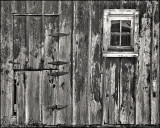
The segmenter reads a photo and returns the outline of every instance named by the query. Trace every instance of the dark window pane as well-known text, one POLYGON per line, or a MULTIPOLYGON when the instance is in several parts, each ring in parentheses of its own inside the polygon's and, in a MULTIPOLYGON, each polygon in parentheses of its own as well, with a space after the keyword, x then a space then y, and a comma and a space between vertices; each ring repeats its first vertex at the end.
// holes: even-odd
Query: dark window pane
POLYGON ((120 41, 120 21, 118 20, 112 20, 111 23, 111 46, 118 46, 120 41))
POLYGON ((121 45, 124 46, 130 46, 130 42, 131 38, 130 40, 130 34, 122 34, 121 39, 121 43, 122 41, 121 45))
POLYGON ((121 25, 122 29, 121 42, 121 46, 130 46, 131 38, 131 21, 129 20, 125 20, 123 21, 122 22, 122 27, 121 25))
POLYGON ((131 33, 130 32, 131 28, 130 30, 131 26, 131 21, 129 20, 126 20, 122 21, 122 33, 125 32, 131 33))
POLYGON ((118 20, 112 20, 111 23, 111 32, 120 32, 120 21, 118 20))
POLYGON ((113 33, 115 34, 111 34, 111 46, 118 46, 120 41, 120 34, 118 33, 113 33))

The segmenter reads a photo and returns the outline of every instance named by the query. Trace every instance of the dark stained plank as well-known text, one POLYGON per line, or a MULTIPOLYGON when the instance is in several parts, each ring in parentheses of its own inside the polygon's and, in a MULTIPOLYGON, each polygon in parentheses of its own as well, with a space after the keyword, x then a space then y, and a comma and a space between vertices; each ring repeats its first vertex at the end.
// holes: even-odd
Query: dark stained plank
POLYGON ((122 58, 121 62, 120 77, 120 123, 125 124, 134 124, 135 108, 134 110, 135 106, 135 88, 134 81, 135 67, 134 58, 122 58))
POLYGON ((71 82, 70 84, 71 66, 70 58, 71 50, 71 45, 72 21, 72 12, 73 14, 72 6, 72 2, 70 1, 59 1, 59 11, 58 13, 60 14, 59 19, 59 33, 69 33, 68 35, 60 36, 59 37, 59 46, 57 50, 57 53, 59 49, 59 55, 58 57, 59 61, 64 61, 68 62, 68 64, 62 65, 59 66, 59 71, 64 72, 68 72, 68 73, 62 76, 59 76, 59 85, 57 85, 57 105, 59 105, 68 106, 62 109, 58 110, 57 111, 57 124, 66 124, 68 125, 72 123, 72 113, 71 94, 71 82))
POLYGON ((89 24, 88 20, 89 16, 89 6, 88 1, 74 1, 74 18, 77 18, 75 19, 74 20, 74 35, 72 36, 77 37, 73 39, 73 62, 74 60, 73 69, 73 86, 74 84, 73 93, 73 109, 74 107, 73 114, 74 112, 73 119, 73 124, 86 124, 87 122, 87 107, 86 103, 87 101, 86 97, 87 97, 86 91, 87 81, 87 70, 88 60, 87 62, 88 56, 88 30, 89 32, 88 28, 89 24))

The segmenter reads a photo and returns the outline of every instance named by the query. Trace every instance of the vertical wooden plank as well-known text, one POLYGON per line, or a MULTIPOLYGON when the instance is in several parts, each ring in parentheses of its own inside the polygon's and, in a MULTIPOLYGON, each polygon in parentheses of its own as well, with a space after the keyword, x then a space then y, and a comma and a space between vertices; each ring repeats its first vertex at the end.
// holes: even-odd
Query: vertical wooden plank
POLYGON ((69 73, 67 74, 59 77, 59 85, 57 85, 58 90, 57 93, 57 104, 60 105, 67 105, 67 107, 58 111, 57 112, 57 124, 64 124, 68 125, 71 124, 72 119, 71 104, 71 87, 70 80, 71 70, 70 54, 71 46, 71 42, 72 20, 72 2, 70 1, 59 1, 59 12, 57 13, 61 14, 59 16, 59 32, 66 33, 70 34, 68 35, 63 37, 59 37, 59 56, 59 60, 62 61, 68 62, 68 64, 62 65, 59 66, 59 71, 66 71, 69 73))
POLYGON ((106 81, 104 86, 106 86, 104 90, 103 91, 107 94, 103 95, 106 101, 105 102, 105 108, 102 108, 106 111, 104 111, 106 115, 105 116, 105 121, 106 119, 105 123, 110 124, 118 124, 119 122, 119 99, 120 101, 119 92, 119 58, 106 58, 105 64, 106 68, 105 73, 106 71, 106 76, 104 76, 105 81, 106 81))
MULTIPOLYGON (((45 70, 47 71, 42 71, 42 116, 43 124, 51 125, 55 125, 56 123, 56 110, 52 110, 48 108, 54 105, 56 105, 57 99, 57 90, 58 84, 57 86, 57 81, 56 77, 48 75, 53 72, 55 71, 49 71, 45 70)), ((47 63, 50 62, 57 61, 58 41, 57 38, 50 36, 51 35, 54 33, 58 32, 58 17, 52 16, 45 16, 43 17, 42 18, 43 22, 42 23, 42 29, 43 33, 42 40, 42 45, 44 45, 42 49, 42 57, 44 61, 44 68, 56 68, 56 66, 50 65, 47 63)), ((43 1, 43 8, 42 13, 53 14, 57 14, 58 10, 58 1, 43 1)))
POLYGON ((46 70, 46 72, 44 69, 43 73, 42 84, 42 97, 43 95, 42 100, 42 116, 43 124, 51 125, 55 125, 55 114, 56 114, 55 112, 56 110, 53 111, 47 107, 49 107, 55 105, 56 105, 56 95, 57 90, 56 87, 57 89, 56 85, 57 86, 55 82, 56 82, 55 79, 56 78, 51 76, 48 74, 52 72, 46 70))
POLYGON ((159 57, 158 50, 159 34, 159 18, 157 18, 158 12, 159 7, 158 6, 158 2, 156 1, 154 2, 152 2, 152 10, 153 8, 152 17, 152 38, 151 36, 152 40, 152 66, 151 64, 152 68, 152 74, 151 79, 152 84, 150 85, 152 85, 151 90, 151 124, 157 124, 159 123, 158 119, 159 121, 159 112, 158 114, 159 108, 158 104, 159 102, 159 95, 158 78, 158 65, 159 61, 158 63, 159 57))
POLYGON ((102 9, 99 1, 92 1, 90 5, 91 7, 90 19, 91 25, 91 37, 90 41, 91 43, 89 48, 90 52, 90 55, 88 61, 90 61, 90 68, 89 66, 90 71, 88 75, 90 75, 89 79, 88 79, 90 82, 89 88, 90 88, 89 94, 90 94, 89 100, 90 104, 89 102, 90 109, 89 107, 90 113, 90 123, 93 124, 100 124, 102 121, 102 85, 101 76, 102 68, 101 70, 102 62, 101 57, 102 37, 101 39, 102 33, 102 21, 103 7, 102 9))
POLYGON ((135 67, 134 58, 122 58, 121 61, 121 70, 120 77, 121 75, 120 86, 120 122, 123 124, 134 124, 135 108, 134 110, 135 104, 135 99, 134 94, 135 90, 134 79, 135 67))
POLYGON ((57 67, 47 63, 50 62, 57 61, 58 57, 57 59, 58 52, 57 54, 58 50, 58 39, 59 38, 55 37, 49 35, 53 35, 53 34, 58 32, 58 17, 52 16, 44 16, 44 20, 42 28, 43 26, 44 30, 43 31, 44 35, 44 39, 42 39, 42 45, 44 49, 43 53, 42 51, 44 62, 44 68, 55 68, 57 67))
POLYGON ((25 72, 26 74, 26 96, 25 94, 26 100, 26 113, 25 111, 26 115, 26 122, 27 124, 31 124, 40 123, 40 107, 39 92, 40 76, 40 72, 38 71, 27 71, 25 72))
POLYGON ((152 9, 151 2, 147 1, 141 1, 139 2, 140 20, 139 25, 140 29, 139 48, 138 67, 138 79, 136 95, 136 124, 149 124, 150 122, 150 106, 151 108, 150 101, 150 94, 149 96, 150 91, 150 87, 151 83, 150 78, 150 63, 151 65, 150 58, 151 60, 150 55, 151 51, 150 47, 151 43, 151 27, 150 29, 151 23, 151 19, 150 19, 152 12, 151 7, 152 9), (144 8, 148 8, 146 10, 142 9, 144 8))
POLYGON ((17 69, 15 68, 20 69, 24 69, 25 67, 25 62, 26 56, 28 49, 26 46, 26 30, 25 32, 26 28, 26 20, 25 16, 14 16, 14 33, 13 37, 14 35, 13 40, 14 38, 13 43, 14 41, 13 48, 13 55, 14 59, 13 61, 18 63, 16 64, 14 64, 14 68, 17 69))
MULTIPOLYGON (((14 67, 15 68, 23 69, 25 65, 25 61, 26 55, 28 50, 25 45, 26 43, 26 21, 25 16, 13 16, 14 19, 13 24, 13 44, 14 42, 13 47, 13 52, 14 60, 12 61, 17 62, 21 64, 15 64, 14 67)), ((26 2, 24 1, 14 1, 14 5, 12 3, 12 6, 14 6, 14 9, 13 13, 18 13, 18 14, 22 13, 26 13, 26 2)))
POLYGON ((26 85, 25 80, 25 72, 15 72, 14 81, 15 81, 14 85, 15 83, 17 88, 16 94, 17 92, 17 98, 16 96, 17 100, 17 104, 16 106, 17 112, 17 123, 20 124, 24 124, 25 122, 25 89, 26 85))
POLYGON ((42 41, 41 36, 41 29, 42 31, 41 26, 42 28, 41 23, 41 17, 37 16, 30 16, 28 21, 29 23, 28 34, 29 54, 29 68, 36 68, 36 69, 40 68, 41 64, 41 57, 42 51, 41 53, 42 44, 41 39, 42 41))
POLYGON ((86 124, 87 118, 87 109, 86 102, 87 102, 86 98, 87 94, 86 96, 87 77, 88 79, 87 75, 88 71, 87 70, 88 60, 87 62, 88 56, 88 36, 89 30, 88 28, 89 24, 88 20, 89 16, 89 7, 88 1, 75 1, 75 6, 76 6, 74 11, 75 13, 75 31, 74 36, 76 37, 73 43, 74 51, 74 61, 73 74, 75 74, 73 77, 73 83, 75 87, 74 88, 74 104, 73 102, 75 108, 74 111, 77 114, 73 115, 75 116, 75 123, 78 124, 86 124))
POLYGON ((11 4, 13 3, 10 1, 1 1, 1 46, 0 50, 1 56, 1 80, 0 78, 1 87, 0 92, 1 90, 1 124, 6 122, 6 124, 12 123, 11 116, 13 114, 12 111, 12 91, 13 79, 13 75, 12 64, 8 62, 11 60, 13 60, 13 52, 12 54, 13 46, 13 24, 12 26, 13 18, 11 13, 13 12, 11 4))

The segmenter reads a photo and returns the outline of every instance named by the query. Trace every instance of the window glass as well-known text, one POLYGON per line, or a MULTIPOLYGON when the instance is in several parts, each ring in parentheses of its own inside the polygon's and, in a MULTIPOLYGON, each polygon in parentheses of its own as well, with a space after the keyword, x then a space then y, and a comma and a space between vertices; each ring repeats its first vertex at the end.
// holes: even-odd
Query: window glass
POLYGON ((120 42, 120 20, 112 20, 111 23, 111 46, 119 46, 120 42))
POLYGON ((123 20, 125 21, 121 21, 122 34, 121 37, 121 46, 130 46, 131 40, 130 36, 131 38, 131 21, 127 20, 123 20))

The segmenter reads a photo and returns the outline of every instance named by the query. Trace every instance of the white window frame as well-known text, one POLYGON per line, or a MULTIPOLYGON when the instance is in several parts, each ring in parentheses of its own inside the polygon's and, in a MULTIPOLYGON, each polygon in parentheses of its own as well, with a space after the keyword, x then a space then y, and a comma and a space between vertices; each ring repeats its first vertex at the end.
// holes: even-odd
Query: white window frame
POLYGON ((104 10, 103 21, 103 56, 106 57, 137 57, 138 55, 138 42, 139 24, 139 11, 135 9, 106 9, 104 10), (125 47, 128 48, 125 46, 119 47, 119 48, 116 46, 110 46, 111 28, 111 20, 131 20, 131 46, 128 47, 130 47, 134 49, 131 51, 125 51, 125 47), (108 50, 111 48, 115 48, 114 47, 118 49, 116 51, 108 50), (120 47, 124 51, 118 50, 120 47))

